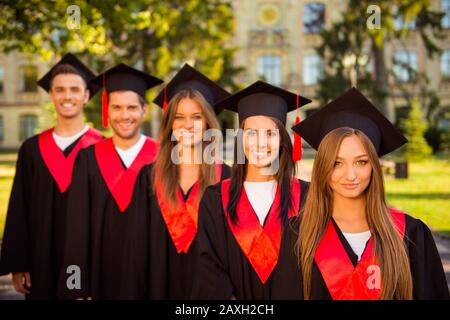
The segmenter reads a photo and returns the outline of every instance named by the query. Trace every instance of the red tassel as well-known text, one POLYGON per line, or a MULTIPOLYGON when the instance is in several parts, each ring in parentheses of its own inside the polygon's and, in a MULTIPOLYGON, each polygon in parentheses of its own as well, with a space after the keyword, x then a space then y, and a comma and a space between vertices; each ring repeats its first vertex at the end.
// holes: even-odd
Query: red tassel
MULTIPOLYGON (((295 132, 294 133, 294 141, 292 158, 295 162, 298 161, 300 161, 302 158, 302 143, 301 136, 295 132)), ((295 121, 295 125, 299 124, 300 122, 300 118, 298 114, 299 102, 299 97, 297 94, 297 101, 296 99, 297 104, 296 108, 297 112, 296 120, 295 121)))
POLYGON ((108 128, 108 97, 106 89, 106 82, 105 75, 103 75, 103 80, 102 99, 102 125, 104 129, 108 128))
POLYGON ((164 95, 163 108, 163 112, 165 112, 167 108, 167 99, 166 86, 164 89, 164 95))

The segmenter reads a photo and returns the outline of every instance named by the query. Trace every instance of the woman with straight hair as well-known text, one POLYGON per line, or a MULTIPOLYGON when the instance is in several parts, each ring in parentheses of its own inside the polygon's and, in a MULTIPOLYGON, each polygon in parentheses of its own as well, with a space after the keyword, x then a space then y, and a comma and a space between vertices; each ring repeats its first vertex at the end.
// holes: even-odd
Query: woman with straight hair
POLYGON ((160 149, 156 160, 151 169, 151 196, 150 223, 156 225, 160 233, 150 235, 150 262, 149 295, 150 299, 188 299, 190 296, 196 260, 195 245, 197 232, 198 206, 205 189, 230 175, 230 168, 217 159, 219 154, 213 155, 213 159, 205 159, 203 155, 205 148, 220 141, 204 139, 205 132, 211 129, 220 134, 220 126, 216 116, 222 110, 212 108, 214 103, 229 96, 227 92, 200 72, 186 64, 153 101, 164 109, 159 132, 160 149))
POLYGON ((290 137, 285 128, 286 113, 311 101, 277 87, 259 81, 215 105, 237 112, 239 116, 240 130, 235 141, 235 161, 232 171, 232 177, 206 189, 200 205, 198 245, 199 262, 192 296, 197 299, 270 299, 270 291, 272 283, 272 274, 277 264, 281 235, 288 217, 297 215, 302 201, 306 193, 307 183, 295 178, 295 163, 292 158, 292 146, 290 137))
POLYGON ((449 292, 441 261, 430 230, 423 222, 386 204, 383 176, 379 158, 407 143, 406 139, 357 89, 352 88, 343 95, 325 106, 293 129, 300 134, 317 152, 313 167, 310 189, 301 214, 292 220, 286 233, 280 255, 280 272, 275 275, 274 299, 375 300, 449 299, 449 292))

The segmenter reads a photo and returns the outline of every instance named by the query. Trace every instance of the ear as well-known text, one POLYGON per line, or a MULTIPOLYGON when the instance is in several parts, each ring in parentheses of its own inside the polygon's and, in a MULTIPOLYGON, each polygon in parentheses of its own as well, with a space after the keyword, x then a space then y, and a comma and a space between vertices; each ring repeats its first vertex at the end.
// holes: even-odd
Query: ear
POLYGON ((143 117, 145 118, 147 116, 148 110, 148 104, 144 104, 142 108, 143 108, 143 117))
POLYGON ((83 99, 83 103, 84 105, 87 104, 88 100, 89 102, 90 92, 88 88, 86 88, 83 99))

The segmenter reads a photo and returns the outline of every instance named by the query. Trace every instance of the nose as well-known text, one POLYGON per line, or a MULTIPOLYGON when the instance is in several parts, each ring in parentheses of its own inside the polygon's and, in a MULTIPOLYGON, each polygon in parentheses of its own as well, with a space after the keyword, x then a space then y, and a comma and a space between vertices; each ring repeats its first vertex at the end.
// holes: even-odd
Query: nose
POLYGON ((351 181, 355 181, 357 177, 355 169, 352 165, 348 165, 346 170, 345 175, 346 180, 351 181))
POLYGON ((130 116, 130 114, 127 108, 123 108, 121 114, 121 119, 124 120, 128 120, 130 116))
POLYGON ((192 119, 189 117, 187 117, 184 124, 184 128, 188 130, 190 130, 194 127, 194 123, 193 119, 192 119))

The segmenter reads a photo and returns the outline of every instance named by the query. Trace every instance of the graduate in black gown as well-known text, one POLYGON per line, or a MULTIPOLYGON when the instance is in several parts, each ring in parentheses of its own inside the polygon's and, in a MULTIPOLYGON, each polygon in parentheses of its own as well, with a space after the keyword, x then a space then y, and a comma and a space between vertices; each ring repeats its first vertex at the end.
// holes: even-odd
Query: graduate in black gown
POLYGON ((112 137, 103 141, 80 152, 75 162, 72 186, 69 195, 67 209, 67 230, 63 265, 59 287, 59 297, 66 299, 144 299, 147 295, 149 252, 148 248, 149 238, 152 232, 149 222, 149 165, 155 158, 159 147, 156 141, 141 134, 141 127, 148 108, 145 98, 146 90, 161 83, 161 80, 123 64, 119 64, 98 76, 93 82, 103 86, 102 106, 104 113, 103 125, 108 126, 108 119, 113 132, 112 137))
POLYGON ((55 299, 58 275, 62 257, 64 234, 67 191, 71 183, 73 163, 78 151, 102 139, 98 131, 87 126, 83 120, 83 107, 98 89, 87 83, 96 76, 73 55, 68 53, 39 80, 38 84, 47 91, 56 111, 56 126, 26 140, 19 149, 15 175, 8 208, 0 261, 0 275, 13 273, 13 283, 17 292, 26 294, 26 299, 55 299))
MULTIPOLYGON (((153 167, 151 205, 150 215, 152 230, 161 230, 150 235, 150 246, 152 261, 150 265, 150 299, 190 299, 191 292, 196 265, 196 240, 199 202, 206 188, 230 176, 231 168, 216 159, 222 150, 217 149, 217 155, 211 151, 202 156, 207 147, 213 147, 213 142, 206 138, 207 130, 214 130, 219 143, 222 139, 219 122, 216 117, 223 109, 213 109, 213 104, 229 96, 229 93, 198 71, 186 63, 153 101, 164 109, 159 132, 160 151, 153 167), (171 155, 176 146, 180 147, 180 158, 173 162, 171 155), (173 134, 177 139, 172 139, 173 134)), ((216 148, 222 148, 221 144, 216 143, 216 148)))
POLYGON ((357 89, 353 88, 293 128, 314 148, 318 150, 313 167, 310 189, 304 208, 300 215, 290 221, 290 225, 286 230, 280 251, 279 268, 274 276, 273 299, 369 300, 386 299, 449 299, 449 292, 441 261, 429 228, 420 220, 386 205, 379 157, 393 151, 408 141, 400 133, 357 89))
POLYGON ((199 213, 198 250, 199 260, 192 297, 198 299, 270 299, 270 291, 273 283, 272 274, 278 268, 277 264, 281 235, 288 217, 296 216, 307 191, 308 183, 295 178, 295 163, 292 156, 292 143, 285 127, 287 112, 306 104, 309 100, 264 82, 258 81, 227 99, 220 101, 215 107, 225 108, 238 112, 240 127, 235 146, 235 163, 232 170, 232 177, 208 188, 201 201, 199 213))

